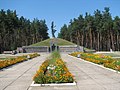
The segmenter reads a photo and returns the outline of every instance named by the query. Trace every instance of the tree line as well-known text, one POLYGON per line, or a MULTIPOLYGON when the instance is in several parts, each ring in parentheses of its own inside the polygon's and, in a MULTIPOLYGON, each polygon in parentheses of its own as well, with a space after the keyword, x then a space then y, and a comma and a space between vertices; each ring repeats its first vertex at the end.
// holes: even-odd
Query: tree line
POLYGON ((59 38, 62 38, 75 43, 82 46, 92 49, 94 49, 100 51, 104 50, 106 51, 110 50, 110 49, 119 51, 120 49, 120 18, 119 16, 115 16, 114 19, 111 15, 110 10, 108 7, 105 7, 103 11, 98 10, 97 8, 96 12, 95 10, 93 15, 92 15, 86 12, 85 16, 83 18, 83 15, 79 15, 79 17, 77 18, 71 19, 69 25, 64 24, 61 28, 60 33, 58 35, 59 38))
POLYGON ((1 9, 0 14, 0 53, 5 50, 13 50, 17 48, 18 47, 24 46, 36 43, 46 39, 49 38, 48 33, 48 28, 46 24, 45 20, 39 20, 36 18, 32 21, 30 21, 30 20, 23 17, 24 16, 18 17, 18 14, 17 16, 16 11, 9 10, 3 11, 5 10, 1 9))

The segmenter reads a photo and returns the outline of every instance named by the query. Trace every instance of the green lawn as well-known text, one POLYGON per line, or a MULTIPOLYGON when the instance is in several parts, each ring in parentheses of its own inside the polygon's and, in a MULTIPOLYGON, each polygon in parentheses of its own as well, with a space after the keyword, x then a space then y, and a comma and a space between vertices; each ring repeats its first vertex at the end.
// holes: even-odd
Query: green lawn
POLYGON ((88 53, 94 53, 96 51, 93 49, 85 48, 84 46, 84 51, 88 53))
MULTIPOLYGON (((53 40, 57 43, 58 46, 71 45, 77 45, 73 43, 66 40, 60 39, 61 38, 57 38, 53 40)), ((50 46, 50 41, 53 39, 49 39, 42 41, 35 44, 29 45, 32 46, 50 46)))
POLYGON ((0 60, 12 60, 17 57, 12 58, 14 57, 11 58, 0 58, 0 60))
POLYGON ((120 65, 120 59, 114 59, 116 60, 115 64, 118 65, 120 65))
POLYGON ((120 52, 113 52, 109 53, 100 53, 102 54, 113 57, 120 57, 120 52))
POLYGON ((0 58, 0 60, 7 60, 7 58, 0 58))

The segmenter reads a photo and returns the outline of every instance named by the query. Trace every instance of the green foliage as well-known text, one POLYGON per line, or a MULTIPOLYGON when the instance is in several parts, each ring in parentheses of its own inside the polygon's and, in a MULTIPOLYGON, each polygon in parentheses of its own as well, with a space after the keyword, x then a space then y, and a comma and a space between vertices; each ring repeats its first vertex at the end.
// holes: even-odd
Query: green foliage
POLYGON ((113 63, 116 65, 119 65, 120 67, 120 59, 115 59, 117 60, 113 63))
POLYGON ((105 52, 106 50, 109 51, 111 47, 112 50, 120 50, 119 39, 120 41, 120 19, 117 15, 113 20, 110 11, 111 10, 107 7, 105 7, 103 11, 101 11, 97 9, 92 15, 86 12, 85 17, 82 16, 84 15, 79 15, 79 17, 72 20, 70 20, 70 24, 68 25, 64 24, 61 28, 60 32, 58 36, 60 38, 62 38, 77 44, 85 47, 88 48, 100 51, 104 50, 105 52))
POLYGON ((70 54, 70 55, 77 57, 78 54, 82 55, 80 57, 85 60, 98 64, 102 65, 109 68, 119 71, 120 71, 120 60, 118 59, 114 59, 110 57, 112 56, 108 56, 101 54, 95 54, 85 53, 79 52, 75 52, 70 54))
MULTIPOLYGON (((24 56, 20 56, 13 58, 8 58, 1 60, 0 61, 0 69, 4 68, 5 67, 10 66, 17 63, 22 62, 26 60, 29 60, 27 57, 27 55, 22 55, 24 56)), ((39 54, 35 53, 33 54, 27 54, 31 57, 29 58, 31 59, 35 57, 40 56, 39 54)))
POLYGON ((118 52, 114 53, 102 53, 105 55, 113 57, 120 57, 120 53, 116 53, 118 52))
POLYGON ((61 58, 60 53, 61 52, 55 51, 53 52, 52 52, 51 56, 53 59, 57 59, 61 58))
POLYGON ((74 81, 73 76, 68 70, 64 62, 60 59, 61 57, 60 58, 60 53, 56 51, 51 54, 51 58, 48 59, 50 60, 47 60, 42 64, 37 72, 33 78, 33 79, 35 82, 36 83, 42 84, 47 83, 67 83, 65 82, 70 83, 72 83, 74 81))
POLYGON ((51 58, 49 62, 49 64, 50 64, 54 65, 56 61, 56 60, 61 58, 60 53, 57 51, 55 51, 51 53, 51 57, 49 58, 51 58))
MULTIPOLYGON (((58 46, 69 45, 76 45, 73 43, 69 42, 69 41, 58 38, 56 38, 56 41, 58 46)), ((31 46, 50 46, 50 40, 52 39, 48 39, 43 41, 30 45, 31 46)))
POLYGON ((18 48, 16 47, 24 46, 36 43, 46 39, 49 38, 48 35, 47 30, 48 32, 48 28, 46 24, 45 20, 41 20, 35 19, 31 22, 30 20, 23 17, 24 16, 19 17, 17 16, 16 11, 6 10, 8 11, 1 10, 0 13, 0 52, 4 51, 5 50, 12 50, 18 48))

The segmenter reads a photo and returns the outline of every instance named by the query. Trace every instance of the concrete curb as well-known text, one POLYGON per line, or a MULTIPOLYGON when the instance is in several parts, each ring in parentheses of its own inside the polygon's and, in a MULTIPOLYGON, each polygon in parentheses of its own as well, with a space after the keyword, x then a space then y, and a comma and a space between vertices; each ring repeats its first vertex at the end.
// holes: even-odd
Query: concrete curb
POLYGON ((76 82, 70 83, 61 83, 57 84, 57 83, 45 84, 35 84, 34 80, 30 86, 36 86, 34 87, 39 86, 72 86, 76 85, 76 82))

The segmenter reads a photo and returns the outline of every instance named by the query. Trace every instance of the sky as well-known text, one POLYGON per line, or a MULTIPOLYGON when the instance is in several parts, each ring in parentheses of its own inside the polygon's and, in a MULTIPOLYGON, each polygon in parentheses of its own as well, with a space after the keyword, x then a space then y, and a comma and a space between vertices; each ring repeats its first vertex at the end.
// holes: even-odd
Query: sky
POLYGON ((54 24, 56 25, 55 29, 58 31, 54 34, 57 36, 60 31, 61 27, 65 24, 69 24, 70 20, 70 19, 77 18, 81 13, 84 16, 86 12, 93 14, 96 9, 98 9, 102 11, 104 10, 104 7, 109 7, 113 18, 116 16, 120 16, 120 0, 0 0, 0 9, 8 10, 7 9, 14 10, 18 11, 17 12, 18 17, 24 16, 26 18, 31 20, 31 22, 34 18, 38 18, 40 21, 41 19, 44 20, 45 18, 46 22, 46 23, 49 29, 48 32, 50 37, 52 36, 51 33, 51 22, 54 21, 54 24))

